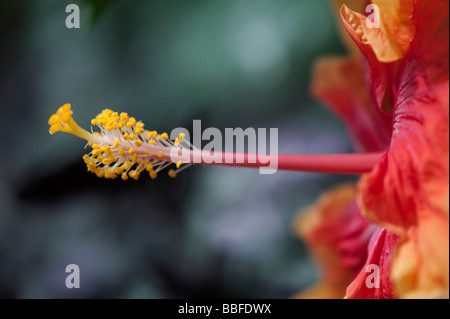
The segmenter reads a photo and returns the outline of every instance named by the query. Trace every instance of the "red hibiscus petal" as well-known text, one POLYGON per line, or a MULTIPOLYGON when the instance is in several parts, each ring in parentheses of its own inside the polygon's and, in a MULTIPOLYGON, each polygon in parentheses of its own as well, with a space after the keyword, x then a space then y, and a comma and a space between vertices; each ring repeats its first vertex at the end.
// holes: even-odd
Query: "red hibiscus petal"
POLYGON ((375 228, 365 219, 361 217, 360 212, 355 200, 356 191, 354 185, 342 185, 322 195, 316 203, 302 211, 294 224, 296 232, 305 242, 321 268, 323 275, 319 283, 294 297, 301 298, 343 298, 347 286, 357 274, 364 263, 367 255, 367 246, 371 235, 375 228))
POLYGON ((393 135, 389 150, 372 172, 362 178, 358 186, 364 215, 372 221, 403 236, 398 248, 399 254, 394 263, 394 283, 400 296, 416 296, 423 292, 448 290, 448 243, 449 207, 449 64, 449 24, 448 13, 449 1, 414 1, 413 21, 416 28, 416 35, 406 56, 398 62, 384 65, 390 96, 394 102, 393 115, 393 135), (416 265, 401 265, 407 261, 406 256, 413 256, 416 265))
POLYGON ((348 286, 346 296, 347 299, 387 299, 394 298, 394 294, 390 277, 391 264, 392 262, 393 248, 399 237, 395 234, 390 232, 383 228, 379 228, 372 236, 369 246, 369 255, 365 264, 360 272, 353 282, 348 286))
POLYGON ((448 213, 449 157, 449 83, 448 40, 449 34, 448 1, 418 1, 414 12, 417 34, 410 51, 405 59, 396 64, 387 67, 395 102, 394 111, 393 134, 390 149, 371 174, 364 176, 360 184, 361 198, 366 216, 380 224, 401 233, 403 229, 417 223, 419 212, 430 206, 434 211, 448 213))
POLYGON ((313 69, 313 76, 311 90, 314 96, 326 105, 338 115, 346 124, 353 138, 356 147, 358 151, 369 152, 373 152, 386 150, 390 143, 391 129, 391 116, 379 111, 377 106, 370 97, 368 89, 363 76, 363 71, 360 57, 344 58, 332 58, 329 57, 318 60, 313 69))

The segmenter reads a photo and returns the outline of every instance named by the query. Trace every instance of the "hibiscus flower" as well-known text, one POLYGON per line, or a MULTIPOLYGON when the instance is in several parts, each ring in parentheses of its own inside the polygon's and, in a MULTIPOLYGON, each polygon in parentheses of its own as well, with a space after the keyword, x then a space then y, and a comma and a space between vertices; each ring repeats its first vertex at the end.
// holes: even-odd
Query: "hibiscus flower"
MULTIPOLYGON (((315 67, 312 89, 313 93, 341 117, 351 132, 359 153, 335 155, 275 155, 280 169, 363 174, 357 186, 342 186, 323 195, 316 204, 310 207, 297 219, 296 228, 322 266, 324 275, 320 283, 300 297, 342 298, 429 298, 449 296, 449 24, 448 16, 449 6, 448 0, 373 0, 372 4, 378 6, 372 21, 361 13, 368 2, 352 0, 349 4, 355 11, 343 4, 339 12, 344 26, 354 44, 349 57, 321 59, 315 67)), ((268 163, 256 155, 256 161, 249 161, 250 154, 215 153, 211 156, 220 161, 204 161, 204 151, 195 148, 182 133, 169 139, 168 134, 145 130, 143 124, 127 114, 105 110, 90 123, 99 128, 99 132, 89 133, 78 126, 73 119, 70 105, 66 104, 49 118, 50 134, 60 131, 67 132, 87 140, 93 150, 83 157, 89 171, 106 178, 138 179, 142 171, 147 171, 153 180, 158 172, 173 164, 177 167, 168 171, 171 177, 190 165, 193 158, 201 158, 200 164, 213 164, 233 166, 261 167, 268 163)))
MULTIPOLYGON (((356 12, 343 5, 339 11, 345 28, 363 56, 353 53, 351 57, 326 59, 319 61, 315 68, 312 90, 315 95, 338 114, 347 124, 360 150, 367 151, 387 150, 373 170, 362 177, 357 186, 357 198, 363 217, 380 227, 373 233, 368 248, 368 257, 357 276, 346 289, 346 298, 428 298, 449 296, 449 109, 448 55, 449 37, 448 1, 435 0, 431 1, 374 1, 378 8, 374 18, 378 20, 379 28, 372 28, 365 15, 356 12)), ((360 11, 366 1, 353 1, 352 5, 360 11)), ((313 225, 313 233, 327 227, 328 221, 324 221, 323 226, 313 225)), ((300 229, 299 233, 311 244, 310 234, 300 229)), ((341 272, 349 267, 335 262, 334 267, 341 272)), ((339 241, 328 241, 328 246, 337 247, 339 241)), ((319 202, 315 210, 322 214, 323 208, 319 202)), ((345 216, 345 208, 336 208, 345 216)), ((340 226, 347 228, 343 218, 340 226)), ((312 240, 312 251, 317 241, 312 240)), ((330 282, 327 287, 336 286, 330 282)), ((331 297, 340 297, 338 293, 331 297)))

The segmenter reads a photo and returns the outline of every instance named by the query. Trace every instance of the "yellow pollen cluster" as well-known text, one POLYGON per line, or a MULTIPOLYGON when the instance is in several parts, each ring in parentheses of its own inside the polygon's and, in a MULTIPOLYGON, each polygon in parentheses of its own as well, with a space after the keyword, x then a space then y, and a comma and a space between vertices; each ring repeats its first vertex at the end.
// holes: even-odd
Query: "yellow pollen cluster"
POLYGON ((184 141, 183 147, 192 148, 189 142, 184 140, 184 134, 180 134, 175 141, 170 140, 167 133, 160 134, 156 131, 148 131, 144 129, 144 124, 125 113, 118 113, 108 109, 103 110, 97 117, 91 120, 91 125, 99 128, 101 132, 90 133, 78 126, 72 118, 73 112, 68 103, 61 107, 50 117, 49 122, 50 127, 49 132, 53 134, 59 131, 70 133, 87 140, 92 150, 89 154, 84 155, 83 159, 87 166, 88 171, 95 173, 99 177, 114 179, 120 177, 124 180, 131 178, 137 180, 143 171, 147 171, 151 179, 155 179, 160 171, 172 164, 176 166, 177 170, 169 169, 168 174, 171 178, 176 177, 176 173, 187 167, 181 160, 172 162, 166 155, 170 153, 172 147, 181 148, 180 143, 184 141))

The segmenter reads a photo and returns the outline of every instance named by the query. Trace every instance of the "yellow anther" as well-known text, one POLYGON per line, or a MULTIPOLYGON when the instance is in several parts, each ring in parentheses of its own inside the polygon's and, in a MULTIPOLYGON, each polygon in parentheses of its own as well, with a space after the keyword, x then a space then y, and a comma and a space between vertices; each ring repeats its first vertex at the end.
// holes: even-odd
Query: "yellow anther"
POLYGON ((122 121, 121 120, 118 124, 119 129, 120 128, 123 128, 125 125, 126 124, 122 121))
POLYGON ((98 175, 96 176, 100 178, 104 177, 105 173, 105 171, 100 168, 98 168, 95 170, 95 174, 98 175))
POLYGON ((157 157, 161 157, 160 158, 164 156, 164 153, 161 151, 159 151, 157 155, 159 156, 157 157))
POLYGON ((122 180, 127 180, 128 178, 128 176, 126 172, 122 173, 121 176, 122 180))
POLYGON ((139 176, 140 176, 140 172, 133 170, 134 171, 130 171, 129 174, 130 177, 136 180, 138 180, 139 176))
POLYGON ((125 151, 123 149, 119 149, 118 152, 120 156, 121 156, 125 155, 125 151))
POLYGON ((150 154, 152 153, 147 150, 146 150, 143 152, 147 155, 152 155, 150 154))
POLYGON ((135 141, 135 145, 138 147, 142 146, 143 142, 142 141, 138 139, 138 140, 135 141))
POLYGON ((128 132, 127 134, 126 132, 123 136, 124 141, 125 140, 128 140, 129 136, 128 132))
POLYGON ((115 140, 113 144, 113 146, 117 148, 118 147, 120 143, 119 140, 115 140))
POLYGON ((155 141, 152 139, 150 139, 149 142, 151 145, 155 145, 155 141))
POLYGON ((61 131, 61 125, 59 124, 53 124, 49 129, 49 133, 52 134, 53 134, 59 131, 60 129, 61 131))
POLYGON ((97 125, 97 119, 92 119, 91 121, 91 125, 93 125, 93 126, 97 125))
POLYGON ((109 148, 105 151, 105 154, 111 157, 112 156, 114 152, 109 148))
POLYGON ((169 138, 168 134, 167 133, 163 133, 162 135, 161 133, 161 138, 165 140, 169 138))
POLYGON ((126 171, 127 170, 130 169, 133 165, 133 163, 129 162, 128 162, 124 164, 123 167, 126 171))
POLYGON ((134 134, 130 134, 128 138, 128 139, 132 141, 136 139, 134 138, 136 138, 134 134))
POLYGON ((175 145, 178 145, 181 141, 178 137, 174 142, 175 145))
POLYGON ((123 121, 127 122, 129 119, 129 117, 127 113, 123 112, 120 114, 120 120, 123 121))
POLYGON ((170 169, 168 172, 168 176, 172 178, 175 178, 177 176, 173 169, 170 169))
POLYGON ((92 156, 96 157, 101 154, 102 151, 99 149, 94 149, 92 152, 92 156))
POLYGON ((86 154, 82 157, 84 161, 87 165, 89 159, 89 155, 87 154, 86 154))
POLYGON ((104 152, 108 150, 109 148, 109 147, 105 145, 106 146, 103 146, 99 149, 102 149, 100 150, 104 152))
POLYGON ((152 179, 156 179, 157 175, 156 171, 155 170, 151 170, 149 173, 149 174, 152 179))
POLYGON ((183 133, 181 133, 178 135, 178 139, 181 140, 185 137, 185 134, 183 133))
POLYGON ((114 173, 118 175, 121 175, 122 174, 124 170, 123 167, 117 167, 116 169, 115 167, 114 173))
POLYGON ((134 149, 135 148, 131 147, 128 152, 129 152, 130 155, 134 153, 134 149))
POLYGON ((136 128, 135 131, 136 135, 138 135, 142 134, 143 130, 144 129, 138 128, 136 128))
POLYGON ((97 158, 98 161, 101 162, 103 161, 104 157, 102 155, 98 155, 97 158))
POLYGON ((148 135, 150 138, 157 136, 158 132, 157 134, 157 131, 150 131, 149 130, 148 135))
POLYGON ((61 120, 59 116, 57 114, 53 114, 50 118, 48 122, 49 124, 50 125, 59 124, 61 120))
POLYGON ((100 145, 96 144, 92 144, 92 148, 95 149, 99 149, 100 147, 100 145))
POLYGON ((109 170, 105 170, 105 178, 109 178, 113 179, 115 176, 115 174, 109 170))
POLYGON ((135 152, 131 159, 133 162, 137 162, 138 158, 138 154, 136 153, 135 152))
POLYGON ((151 171, 153 170, 153 165, 149 164, 146 166, 146 170, 150 172, 151 171))
POLYGON ((183 163, 183 162, 181 159, 180 161, 176 163, 176 167, 179 168, 183 163))
POLYGON ((109 158, 106 158, 102 160, 102 162, 104 165, 108 165, 112 163, 111 162, 109 158))
POLYGON ((134 117, 131 117, 128 121, 126 125, 129 128, 131 128, 135 126, 136 125, 136 121, 134 117))
POLYGON ((135 133, 138 135, 142 134, 144 130, 143 127, 144 129, 144 125, 143 123, 139 121, 140 122, 137 122, 135 130, 135 133))
POLYGON ((108 157, 108 158, 111 164, 112 163, 113 163, 117 161, 115 157, 111 155, 108 157))

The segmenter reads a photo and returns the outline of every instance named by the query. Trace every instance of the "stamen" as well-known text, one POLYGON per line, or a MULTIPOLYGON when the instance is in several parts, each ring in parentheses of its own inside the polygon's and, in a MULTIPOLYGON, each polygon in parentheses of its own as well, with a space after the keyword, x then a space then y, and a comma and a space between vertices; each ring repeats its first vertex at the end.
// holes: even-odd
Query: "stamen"
POLYGON ((179 134, 175 141, 170 140, 167 133, 160 134, 156 131, 148 131, 144 129, 144 124, 131 117, 126 113, 119 114, 108 109, 103 110, 90 124, 99 128, 101 132, 94 132, 90 133, 78 126, 72 117, 73 112, 68 104, 64 104, 49 119, 50 135, 60 131, 72 134, 88 141, 88 145, 92 147, 92 151, 82 157, 88 170, 99 177, 112 178, 120 177, 124 180, 132 178, 137 180, 144 170, 148 171, 150 178, 155 179, 160 171, 173 164, 177 168, 168 170, 168 175, 173 178, 180 172, 194 163, 194 159, 209 158, 208 164, 202 160, 197 164, 234 166, 260 168, 265 167, 274 160, 277 164, 277 169, 331 173, 358 174, 370 172, 384 153, 323 155, 264 155, 264 159, 259 154, 244 154, 216 152, 212 155, 215 160, 210 163, 211 154, 197 149, 185 138, 184 134, 179 134), (183 155, 173 155, 173 147, 177 152, 182 150, 183 155), (257 160, 249 163, 249 158, 257 160), (237 158, 244 160, 238 163, 237 158))
MULTIPOLYGON (((97 117, 91 120, 91 124, 98 127, 101 131, 90 133, 78 126, 72 117, 73 113, 68 103, 61 107, 50 117, 49 122, 50 127, 49 132, 53 134, 59 131, 70 133, 88 141, 88 145, 92 147, 92 151, 88 154, 84 155, 83 159, 87 166, 88 170, 94 173, 99 177, 112 178, 120 177, 124 180, 131 178, 138 179, 142 171, 147 170, 152 179, 156 178, 158 172, 173 164, 179 170, 191 165, 182 165, 182 161, 172 161, 168 155, 175 144, 169 138, 167 133, 160 134, 156 131, 145 131, 143 122, 139 122, 133 117, 129 117, 127 113, 119 114, 108 109, 103 110, 97 117)), ((169 177, 176 177, 176 171, 169 170, 169 177)))

